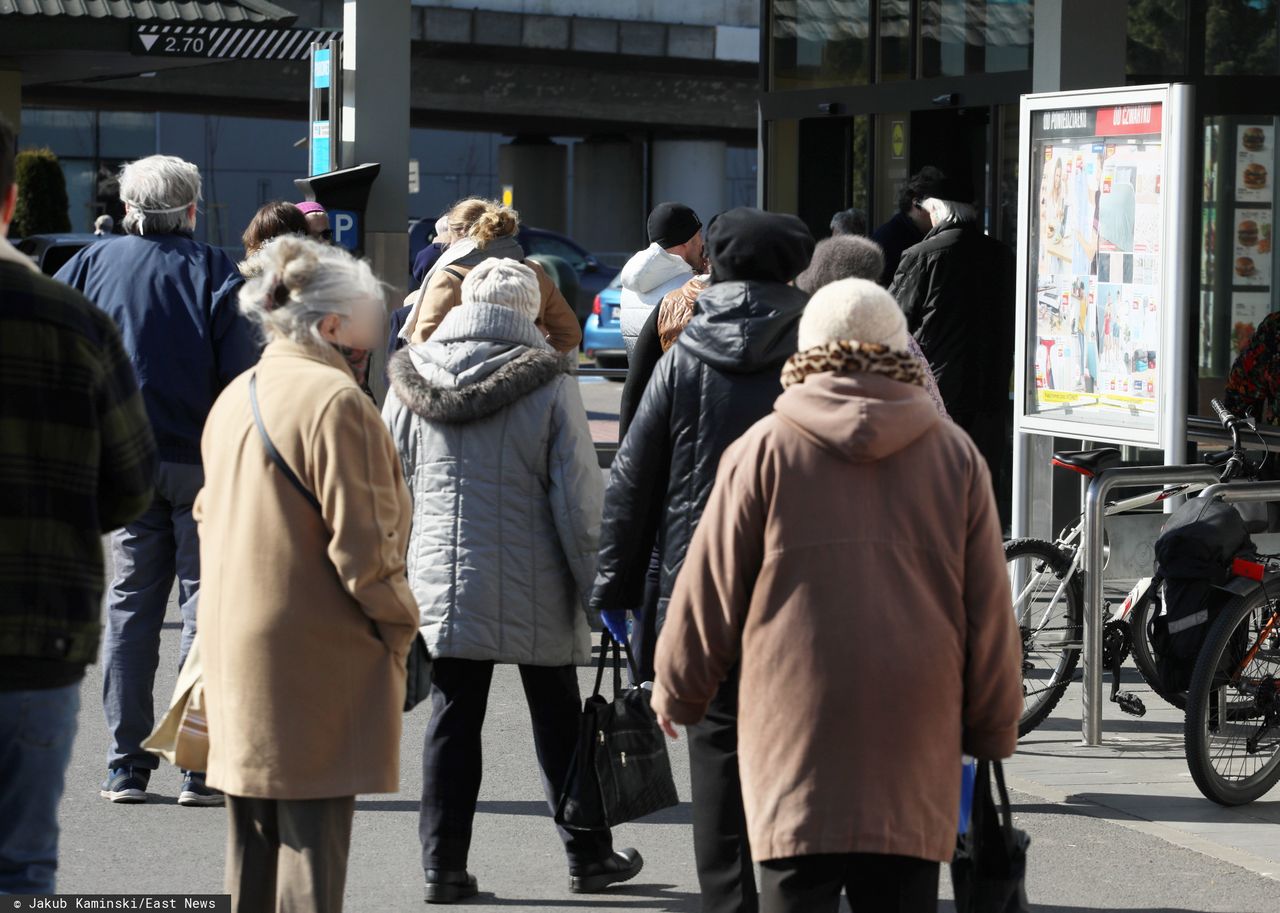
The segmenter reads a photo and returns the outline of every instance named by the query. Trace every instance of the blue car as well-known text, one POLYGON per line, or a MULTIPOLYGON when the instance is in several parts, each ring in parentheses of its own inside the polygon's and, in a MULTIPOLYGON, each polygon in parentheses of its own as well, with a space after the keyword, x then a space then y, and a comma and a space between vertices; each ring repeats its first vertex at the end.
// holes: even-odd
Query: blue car
POLYGON ((615 275, 610 283, 595 296, 592 311, 584 326, 583 351, 587 357, 593 359, 599 368, 626 368, 628 360, 620 325, 621 275, 615 275))

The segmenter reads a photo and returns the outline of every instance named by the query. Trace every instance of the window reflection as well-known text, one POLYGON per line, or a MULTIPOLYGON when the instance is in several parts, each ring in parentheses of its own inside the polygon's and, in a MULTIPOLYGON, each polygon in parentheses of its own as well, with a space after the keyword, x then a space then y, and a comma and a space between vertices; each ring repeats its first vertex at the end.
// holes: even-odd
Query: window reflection
POLYGON ((1205 16, 1206 72, 1212 75, 1242 74, 1247 75, 1274 74, 1280 70, 1277 65, 1277 3, 1273 0, 1208 0, 1205 16))
POLYGON ((774 0, 770 24, 772 84, 773 89, 810 88, 869 83, 870 79, 870 0, 774 0))
POLYGON ((1031 0, 923 0, 920 5, 922 76, 929 77, 1024 70, 1031 66, 1033 12, 1031 0))

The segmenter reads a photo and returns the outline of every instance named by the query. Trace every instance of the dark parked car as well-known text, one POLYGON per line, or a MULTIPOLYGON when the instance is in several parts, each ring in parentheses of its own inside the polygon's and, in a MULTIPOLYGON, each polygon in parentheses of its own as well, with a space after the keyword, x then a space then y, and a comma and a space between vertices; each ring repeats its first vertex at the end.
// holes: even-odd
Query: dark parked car
MULTIPOLYGON (((596 257, 569 238, 556 232, 530 227, 522 227, 517 238, 528 255, 558 257, 569 265, 577 275, 577 293, 571 303, 581 323, 585 323, 591 313, 596 295, 606 288, 620 270, 603 264, 596 257)), ((410 263, 434 235, 434 220, 419 220, 410 227, 410 263)))
POLYGON ((33 235, 16 242, 15 247, 21 252, 32 258, 44 274, 52 276, 75 254, 86 246, 104 240, 112 236, 100 236, 90 233, 66 233, 33 235))

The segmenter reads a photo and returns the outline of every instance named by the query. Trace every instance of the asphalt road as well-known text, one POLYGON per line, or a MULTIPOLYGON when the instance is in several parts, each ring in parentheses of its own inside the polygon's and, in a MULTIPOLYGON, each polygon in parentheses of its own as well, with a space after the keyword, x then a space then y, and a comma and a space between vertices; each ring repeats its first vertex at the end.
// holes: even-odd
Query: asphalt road
MULTIPOLYGON (((500 668, 495 678, 485 730, 485 773, 470 865, 480 879, 482 895, 466 907, 475 911, 541 910, 694 911, 699 910, 691 837, 687 754, 683 742, 670 746, 682 806, 616 830, 615 845, 639 847, 648 864, 638 880, 607 895, 580 897, 567 893, 567 868, 542 795, 527 712, 515 669, 500 668)), ((1033 835, 1028 886, 1035 911, 1111 911, 1273 913, 1280 908, 1280 883, 1128 828, 1026 795, 1015 793, 1016 823, 1033 835)), ((101 670, 94 666, 85 680, 79 730, 61 811, 62 833, 61 893, 218 893, 221 887, 226 818, 223 809, 187 809, 176 806, 179 772, 165 765, 153 778, 153 800, 144 806, 115 806, 98 797, 107 741, 100 702, 101 670)), ((400 793, 361 797, 357 806, 347 892, 347 911, 416 910, 422 902, 422 880, 417 832, 417 800, 421 786, 421 743, 429 712, 425 705, 405 717, 400 793)), ((178 623, 176 608, 170 607, 156 687, 158 713, 166 705, 176 677, 178 623)), ((583 384, 588 410, 607 414, 620 391, 620 384, 583 384)), ((580 670, 584 696, 592 683, 591 670, 580 670)), ((944 875, 944 898, 951 891, 944 875)))

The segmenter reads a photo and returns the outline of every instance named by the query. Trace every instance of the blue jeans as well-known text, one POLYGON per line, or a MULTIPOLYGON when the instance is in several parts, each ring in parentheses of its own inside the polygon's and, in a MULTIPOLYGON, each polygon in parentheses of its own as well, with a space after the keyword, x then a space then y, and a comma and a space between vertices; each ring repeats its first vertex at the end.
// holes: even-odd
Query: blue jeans
POLYGON ((161 463, 158 472, 155 499, 143 515, 110 537, 114 574, 108 594, 106 624, 102 651, 104 712, 112 740, 107 759, 109 767, 159 768, 159 758, 140 747, 154 728, 154 680, 159 661, 161 633, 169 597, 177 578, 183 627, 178 664, 184 662, 195 634, 199 578, 199 541, 191 509, 204 480, 201 465, 161 463))
POLYGON ((77 725, 80 683, 59 688, 27 691, 0 691, 0 802, 0 894, 53 894, 55 886, 58 834, 57 814, 77 725))

